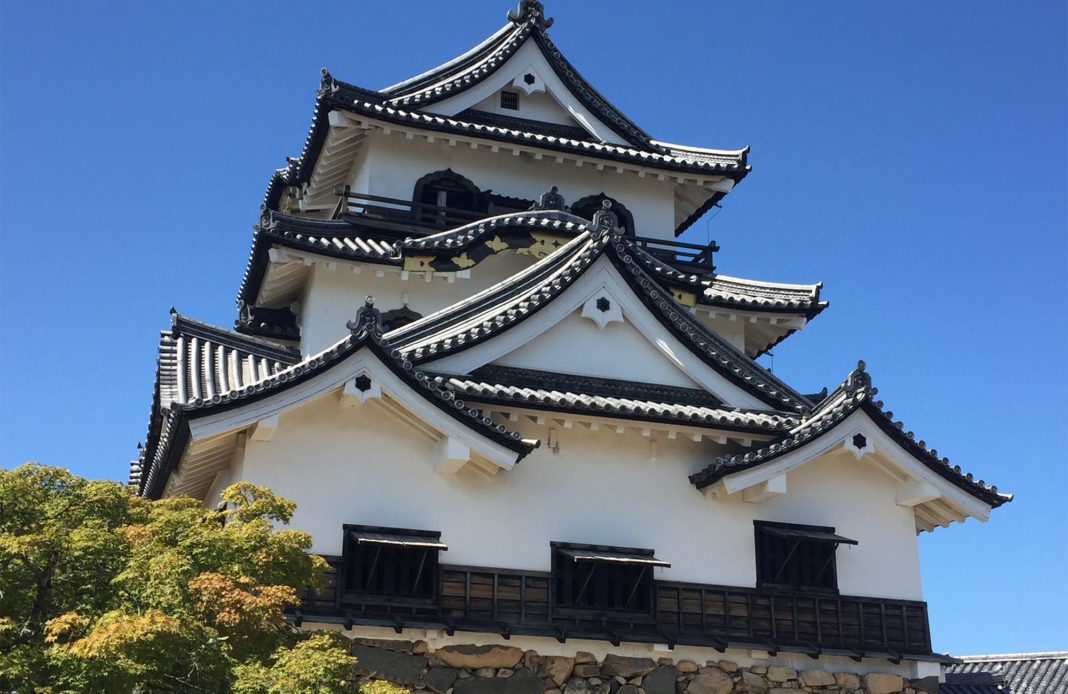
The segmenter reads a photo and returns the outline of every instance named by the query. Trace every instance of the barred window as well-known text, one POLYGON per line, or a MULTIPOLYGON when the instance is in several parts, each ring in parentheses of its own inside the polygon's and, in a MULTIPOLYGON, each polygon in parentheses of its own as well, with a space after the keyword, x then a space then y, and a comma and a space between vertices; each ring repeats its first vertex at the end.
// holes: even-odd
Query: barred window
POLYGON ((653 550, 552 542, 555 602, 557 606, 618 611, 651 612, 653 603, 653 567, 671 565, 654 557, 653 550))
POLYGON ((807 588, 837 591, 836 560, 836 549, 839 544, 858 544, 855 540, 836 535, 833 527, 755 521, 757 580, 759 587, 807 588))
POLYGON ((440 542, 440 532, 371 526, 345 525, 346 536, 344 548, 344 590, 382 595, 431 598, 435 595, 438 559, 438 553, 448 548, 440 542))

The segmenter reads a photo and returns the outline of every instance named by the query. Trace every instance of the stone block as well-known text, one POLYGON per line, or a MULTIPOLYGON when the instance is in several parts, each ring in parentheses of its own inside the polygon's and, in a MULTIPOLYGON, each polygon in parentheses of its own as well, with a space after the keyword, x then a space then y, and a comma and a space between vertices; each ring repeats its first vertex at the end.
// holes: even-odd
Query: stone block
POLYGON ((720 660, 717 666, 723 671, 728 673, 732 673, 736 672, 740 668, 737 664, 731 661, 720 660))
POLYGON ((905 685, 904 679, 897 675, 881 673, 869 673, 863 677, 864 686, 870 694, 895 694, 901 691, 905 685))
POLYGON ((586 679, 579 677, 572 677, 564 688, 563 694, 589 694, 589 686, 586 679))
POLYGON ((769 688, 767 681, 760 675, 749 671, 743 670, 740 678, 736 685, 735 691, 740 693, 753 694, 766 694, 769 688))
POLYGON ((652 670, 651 672, 644 676, 642 684, 645 690, 646 694, 675 694, 675 683, 677 672, 673 666, 661 666, 652 670))
POLYGON ((576 664, 584 663, 597 662, 597 659, 595 655, 589 652, 580 651, 576 653, 574 660, 576 664))
POLYGON ((594 677, 600 674, 600 669, 596 662, 584 662, 582 663, 576 662, 572 671, 572 676, 575 677, 585 678, 594 677))
POLYGON ((518 670, 512 677, 504 679, 494 677, 494 678, 473 677, 466 679, 458 679, 453 687, 454 694, 543 694, 543 683, 536 675, 528 670, 518 670))
POLYGON ((610 677, 621 676, 627 679, 637 676, 642 676, 652 671, 656 665, 651 659, 647 658, 618 656, 619 655, 610 654, 605 657, 600 667, 601 673, 610 677))
POLYGON ((415 642, 408 640, 398 640, 376 639, 361 637, 353 637, 352 642, 356 644, 389 650, 412 653, 414 648, 415 642))
POLYGON ((508 668, 500 668, 496 673, 496 677, 501 678, 510 678, 515 674, 515 670, 508 668))
POLYGON ((497 671, 495 667, 482 667, 474 671, 474 675, 477 677, 491 678, 495 676, 497 671))
POLYGON ((616 694, 639 694, 639 689, 637 686, 630 684, 625 684, 618 690, 616 694))
POLYGON ((698 668, 698 665, 692 661, 686 660, 678 662, 675 666, 676 670, 681 673, 690 673, 697 672, 698 668))
POLYGON ((717 669, 708 668, 707 672, 703 672, 691 680, 685 690, 686 694, 730 694, 733 687, 733 682, 730 676, 717 669))
POLYGON ((400 684, 407 685, 415 685, 421 678, 422 673, 427 664, 427 658, 422 655, 416 655, 359 644, 353 644, 351 652, 358 660, 354 671, 358 674, 376 677, 400 684))
POLYGON ((828 671, 820 669, 810 669, 799 672, 799 680, 802 685, 811 687, 836 685, 835 677, 828 671))
POLYGON ((768 681, 778 683, 785 682, 792 679, 797 679, 798 675, 794 669, 778 666, 769 666, 765 676, 768 681))
POLYGON ((444 693, 457 680, 458 670, 444 666, 435 666, 430 669, 425 676, 424 680, 428 688, 440 694, 444 693))
POLYGON ((848 692, 850 691, 854 691, 860 688, 861 684, 859 675, 849 672, 836 672, 834 675, 836 685, 841 689, 848 692))
POLYGON ((538 670, 538 674, 543 677, 549 676, 557 686, 562 687, 570 677, 574 666, 574 659, 562 656, 541 656, 538 670))
POLYGON ((519 648, 494 645, 450 645, 436 650, 435 655, 448 666, 458 668, 467 668, 474 670, 485 667, 505 668, 514 668, 523 656, 523 651, 519 648))

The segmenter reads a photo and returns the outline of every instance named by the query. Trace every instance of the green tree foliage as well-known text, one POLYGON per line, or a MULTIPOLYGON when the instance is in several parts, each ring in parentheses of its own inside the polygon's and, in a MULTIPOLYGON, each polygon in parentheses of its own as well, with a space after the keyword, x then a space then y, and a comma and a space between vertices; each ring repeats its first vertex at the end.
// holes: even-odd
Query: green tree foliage
POLYGON ((153 502, 133 496, 118 483, 84 480, 63 469, 27 464, 12 471, 0 470, 0 692, 76 692, 354 692, 353 664, 343 637, 326 633, 296 632, 283 620, 283 609, 296 603, 304 586, 321 586, 324 561, 307 552, 312 540, 307 533, 279 528, 289 522, 295 505, 264 488, 240 482, 224 491, 225 511, 209 510, 193 498, 175 497, 153 502))

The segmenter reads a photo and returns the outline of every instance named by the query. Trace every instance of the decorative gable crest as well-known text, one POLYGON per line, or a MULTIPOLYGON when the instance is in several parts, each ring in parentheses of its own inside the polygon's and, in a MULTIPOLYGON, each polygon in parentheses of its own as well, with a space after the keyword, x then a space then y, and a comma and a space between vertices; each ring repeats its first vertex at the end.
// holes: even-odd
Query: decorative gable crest
POLYGON ((529 22, 542 29, 546 29, 552 26, 554 19, 545 17, 543 4, 537 0, 521 0, 518 5, 516 11, 508 10, 507 17, 509 21, 516 24, 521 24, 529 22))

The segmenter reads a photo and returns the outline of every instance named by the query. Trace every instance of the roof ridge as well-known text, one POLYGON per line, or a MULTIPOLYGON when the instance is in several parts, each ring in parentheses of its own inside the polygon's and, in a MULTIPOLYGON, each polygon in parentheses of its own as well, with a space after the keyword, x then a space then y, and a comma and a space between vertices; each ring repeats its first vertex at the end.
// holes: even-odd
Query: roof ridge
POLYGON ((958 655, 952 656, 955 658, 965 662, 990 662, 1007 661, 1068 659, 1068 650, 1062 651, 1050 651, 998 654, 958 655))
MULTIPOLYGON (((395 340, 417 360, 430 357, 436 349, 423 354, 424 347, 412 350, 413 338, 432 336, 441 333, 443 328, 449 328, 470 320, 487 306, 502 298, 516 298, 528 296, 530 288, 540 285, 556 275, 565 274, 563 281, 556 281, 555 294, 581 273, 588 264, 574 264, 568 259, 581 258, 588 254, 599 255, 605 244, 603 235, 597 236, 587 229, 556 250, 527 268, 463 300, 432 313, 419 320, 389 332, 390 339, 395 340)), ((480 334, 464 342, 468 346, 480 340, 484 335, 480 334)), ((513 323, 516 317, 511 316, 507 323, 513 323)), ((523 317, 530 314, 525 311, 523 317)))
POLYGON ((264 338, 244 334, 225 328, 194 319, 179 313, 172 306, 171 313, 171 335, 176 338, 180 332, 209 340, 223 345, 257 354, 257 356, 270 357, 289 363, 299 360, 299 351, 291 347, 284 347, 264 338))

